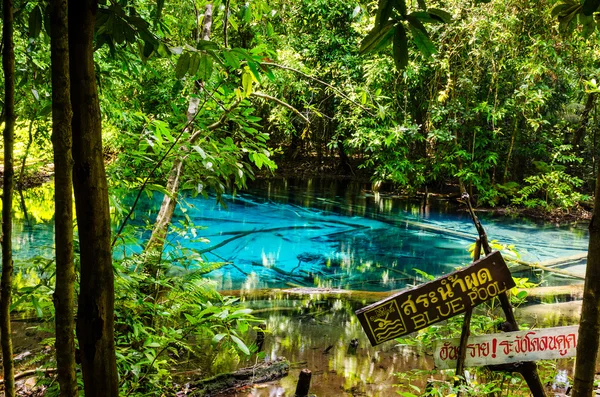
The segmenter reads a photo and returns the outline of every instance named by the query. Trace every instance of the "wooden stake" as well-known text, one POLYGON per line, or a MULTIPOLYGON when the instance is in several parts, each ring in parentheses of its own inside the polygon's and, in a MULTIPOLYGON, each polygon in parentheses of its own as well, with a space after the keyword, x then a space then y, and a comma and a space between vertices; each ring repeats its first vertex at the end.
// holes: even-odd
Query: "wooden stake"
MULTIPOLYGON (((516 365, 499 366, 495 366, 494 370, 501 370, 513 372, 520 372, 531 391, 533 397, 546 397, 545 391, 537 372, 537 365, 533 362, 524 362, 516 365)), ((467 194, 461 183, 462 191, 462 198, 467 205, 470 214, 477 230, 481 244, 485 254, 488 255, 492 251, 488 241, 487 235, 476 215, 471 204, 469 194, 467 194)), ((506 293, 499 294, 499 299, 506 318, 507 331, 518 331, 519 327, 513 312, 512 306, 506 293)))
MULTIPOLYGON (((466 384, 466 375, 464 367, 466 356, 466 350, 470 333, 470 325, 472 314, 472 309, 470 309, 465 312, 464 317, 461 334, 459 349, 459 355, 457 361, 457 366, 455 372, 456 376, 462 376, 462 379, 460 379, 455 382, 455 386, 458 386, 462 384, 466 384)), ((481 250, 481 240, 477 238, 474 252, 474 256, 473 260, 476 261, 480 258, 481 250)), ((460 389, 457 393, 457 397, 461 396, 461 392, 460 389)))
POLYGON ((309 392, 312 373, 309 369, 302 369, 300 373, 295 394, 295 397, 307 397, 309 392))

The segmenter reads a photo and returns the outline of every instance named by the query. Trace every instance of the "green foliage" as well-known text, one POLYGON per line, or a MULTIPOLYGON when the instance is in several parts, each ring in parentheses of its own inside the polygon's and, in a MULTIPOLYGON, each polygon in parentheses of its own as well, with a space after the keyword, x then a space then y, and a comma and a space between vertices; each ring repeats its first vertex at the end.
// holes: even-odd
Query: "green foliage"
POLYGON ((563 145, 558 147, 554 155, 550 164, 540 161, 534 163, 539 171, 539 174, 525 178, 525 182, 529 184, 518 191, 519 196, 513 199, 513 203, 525 205, 527 207, 543 207, 545 208, 555 206, 568 209, 575 207, 582 201, 589 199, 589 196, 583 195, 575 190, 583 184, 583 180, 577 177, 569 175, 566 171, 566 167, 561 164, 581 163, 583 159, 567 153, 564 153, 571 149, 570 145, 563 145))
POLYGON ((215 290, 211 283, 203 278, 203 268, 172 276, 165 275, 173 265, 169 262, 162 265, 162 271, 155 277, 143 271, 147 258, 136 256, 125 260, 116 266, 116 293, 115 310, 117 362, 121 376, 121 390, 129 395, 162 395, 163 391, 171 387, 171 368, 184 359, 203 361, 201 358, 211 354, 215 359, 219 351, 227 351, 232 361, 237 357, 250 355, 252 347, 246 344, 243 339, 254 325, 260 322, 251 315, 251 310, 238 306, 235 298, 221 297, 215 290))
POLYGON ((424 2, 419 3, 420 11, 409 12, 405 0, 381 0, 378 7, 374 27, 361 42, 360 53, 364 54, 375 51, 385 47, 393 36, 393 55, 396 66, 399 71, 405 69, 408 64, 408 41, 406 33, 407 29, 411 32, 412 39, 419 51, 427 58, 431 58, 437 51, 423 23, 449 23, 453 19, 447 11, 436 9, 426 9, 424 2))

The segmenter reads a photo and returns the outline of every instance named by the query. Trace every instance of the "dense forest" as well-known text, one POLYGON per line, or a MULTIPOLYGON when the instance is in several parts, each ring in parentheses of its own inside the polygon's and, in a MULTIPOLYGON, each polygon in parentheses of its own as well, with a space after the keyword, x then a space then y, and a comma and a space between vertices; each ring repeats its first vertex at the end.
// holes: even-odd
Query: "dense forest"
POLYGON ((0 118, 4 133, 2 273, 0 303, 0 328, 6 396, 16 395, 10 319, 31 314, 56 324, 51 338, 57 357, 45 356, 46 374, 58 378, 48 382, 47 396, 175 395, 170 366, 186 354, 205 354, 213 366, 227 354, 235 361, 258 353, 248 334, 262 334, 261 321, 204 281, 204 275, 223 264, 207 261, 202 250, 173 249, 169 235, 195 235, 197 225, 172 221, 183 197, 201 195, 222 202, 222 195, 242 191, 251 180, 280 174, 369 179, 375 191, 383 187, 413 195, 419 192, 458 192, 461 185, 479 207, 511 207, 570 213, 592 208, 599 157, 600 51, 598 1, 557 0, 423 1, 389 0, 349 2, 337 0, 170 1, 120 0, 4 0, 2 4, 2 93, 0 118), (55 186, 55 259, 12 264, 11 221, 20 198, 16 194, 52 176, 55 186), (137 207, 151 195, 163 199, 159 211, 149 216, 137 207), (191 270, 172 272, 181 263, 196 265, 191 270))

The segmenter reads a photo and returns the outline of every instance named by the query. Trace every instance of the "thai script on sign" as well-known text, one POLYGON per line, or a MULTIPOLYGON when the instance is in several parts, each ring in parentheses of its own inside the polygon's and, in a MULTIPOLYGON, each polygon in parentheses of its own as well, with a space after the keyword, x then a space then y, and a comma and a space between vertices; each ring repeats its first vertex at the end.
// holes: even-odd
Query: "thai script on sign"
MULTIPOLYGON (((567 326, 534 330, 511 332, 478 336, 469 338, 467 344, 465 366, 480 366, 531 361, 572 357, 576 355, 578 326, 567 326)), ((437 368, 442 369, 455 368, 459 353, 460 339, 440 340, 434 344, 434 361, 437 368)))
POLYGON ((510 273, 500 253, 496 251, 491 254, 473 263, 467 267, 413 289, 405 290, 388 298, 358 310, 356 313, 373 346, 429 326, 434 323, 456 316, 477 305, 503 293, 515 285, 510 273))

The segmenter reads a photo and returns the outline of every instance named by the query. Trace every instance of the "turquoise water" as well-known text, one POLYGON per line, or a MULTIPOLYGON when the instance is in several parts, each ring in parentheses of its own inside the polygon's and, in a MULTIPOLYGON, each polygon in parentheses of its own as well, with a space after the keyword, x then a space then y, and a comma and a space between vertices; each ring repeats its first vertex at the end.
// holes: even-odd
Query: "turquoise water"
MULTIPOLYGON (((256 182, 252 188, 235 196, 225 196, 226 207, 217 204, 214 198, 187 198, 181 202, 173 222, 185 227, 168 235, 170 255, 185 258, 180 263, 194 267, 208 266, 190 250, 203 251, 204 261, 225 263, 222 267, 207 274, 221 290, 303 286, 313 286, 362 290, 391 290, 419 283, 425 279, 413 269, 419 269, 435 277, 470 262, 468 247, 475 241, 475 230, 468 214, 450 202, 432 200, 428 203, 365 192, 366 186, 346 182, 272 180, 256 182)), ((587 249, 587 231, 585 225, 562 227, 517 218, 497 217, 481 214, 480 218, 491 240, 514 246, 524 261, 539 261, 585 253, 587 249)), ((44 222, 31 225, 17 221, 15 243, 18 258, 24 258, 33 253, 49 256, 52 250, 52 223, 44 222)), ((156 195, 155 200, 142 203, 133 223, 139 225, 152 222, 162 198, 156 195)), ((579 262, 570 265, 577 271, 582 272, 583 264, 579 262)), ((140 247, 148 236, 147 231, 139 236, 140 247)), ((126 253, 141 249, 128 245, 126 253)), ((554 285, 563 281, 551 279, 554 285)), ((116 254, 122 255, 122 247, 116 254)))
MULTIPOLYGON (((469 248, 476 236, 470 217, 459 208, 446 201, 433 201, 429 204, 365 192, 363 185, 340 182, 275 180, 257 182, 253 188, 234 197, 225 196, 226 208, 216 203, 214 199, 186 199, 185 214, 178 212, 175 222, 184 222, 187 216, 194 225, 206 226, 205 230, 197 230, 196 235, 207 238, 208 242, 193 241, 173 235, 173 242, 184 247, 202 250, 217 247, 205 253, 206 260, 229 263, 208 274, 222 290, 298 286, 312 286, 364 290, 391 290, 422 282, 423 278, 413 269, 419 269, 433 276, 444 274, 470 262, 469 248)), ((558 227, 523 219, 487 216, 483 214, 481 219, 491 239, 506 245, 514 245, 522 260, 539 261, 585 253, 587 246, 587 231, 585 226, 558 227)))

